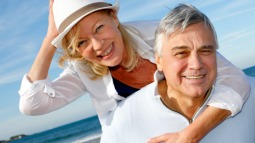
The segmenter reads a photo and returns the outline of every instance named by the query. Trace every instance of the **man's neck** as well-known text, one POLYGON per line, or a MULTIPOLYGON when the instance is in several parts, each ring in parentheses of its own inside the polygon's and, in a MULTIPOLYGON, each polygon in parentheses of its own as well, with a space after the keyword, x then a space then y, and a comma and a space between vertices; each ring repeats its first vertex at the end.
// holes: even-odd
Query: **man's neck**
POLYGON ((184 95, 180 93, 170 89, 167 87, 166 80, 160 80, 158 84, 158 92, 161 97, 162 102, 170 109, 175 111, 181 114, 190 120, 193 116, 203 103, 205 100, 205 98, 191 98, 186 95, 184 95))

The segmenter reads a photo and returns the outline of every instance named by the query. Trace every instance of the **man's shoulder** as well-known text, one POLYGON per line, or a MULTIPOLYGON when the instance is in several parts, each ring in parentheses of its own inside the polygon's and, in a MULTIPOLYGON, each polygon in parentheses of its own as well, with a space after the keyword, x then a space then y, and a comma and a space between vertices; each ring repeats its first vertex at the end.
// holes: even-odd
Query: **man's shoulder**
POLYGON ((119 104, 118 106, 121 106, 125 108, 125 106, 128 106, 129 107, 134 105, 135 107, 137 104, 141 105, 147 101, 144 100, 149 100, 154 96, 155 96, 156 85, 158 85, 154 82, 152 83, 151 83, 142 88, 128 97, 120 103, 119 104))
POLYGON ((153 82, 149 84, 139 90, 131 95, 132 96, 130 96, 126 99, 131 98, 132 100, 134 99, 143 98, 145 96, 154 96, 156 92, 155 93, 157 83, 153 82))

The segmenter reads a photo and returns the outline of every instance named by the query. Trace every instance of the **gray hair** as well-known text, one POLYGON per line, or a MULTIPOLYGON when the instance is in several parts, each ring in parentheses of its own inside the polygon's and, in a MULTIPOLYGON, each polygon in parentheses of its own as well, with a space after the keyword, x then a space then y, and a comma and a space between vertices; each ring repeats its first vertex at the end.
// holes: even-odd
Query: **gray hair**
POLYGON ((157 56, 162 56, 162 41, 164 37, 169 37, 170 35, 178 30, 181 32, 183 32, 188 26, 202 22, 211 29, 214 35, 215 40, 217 48, 218 48, 217 36, 215 31, 213 25, 207 16, 198 10, 198 9, 191 5, 185 4, 180 4, 168 13, 161 21, 155 34, 155 38, 154 51, 159 55, 157 56))

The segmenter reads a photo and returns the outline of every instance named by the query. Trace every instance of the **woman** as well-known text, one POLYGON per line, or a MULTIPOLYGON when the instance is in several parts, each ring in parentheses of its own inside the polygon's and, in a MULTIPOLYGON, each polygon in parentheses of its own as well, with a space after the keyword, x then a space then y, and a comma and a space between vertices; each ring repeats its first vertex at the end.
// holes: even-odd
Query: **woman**
MULTIPOLYGON (((29 72, 23 78, 20 91, 20 109, 22 113, 30 115, 38 115, 48 113, 64 106, 86 93, 90 94, 100 120, 103 130, 105 125, 110 125, 109 113, 115 109, 119 101, 130 95, 153 81, 153 74, 156 69, 154 58, 154 53, 152 49, 154 34, 157 24, 156 22, 147 22, 146 26, 142 23, 135 24, 131 26, 121 24, 118 20, 117 15, 119 4, 110 5, 102 0, 89 0, 85 1, 75 0, 54 0, 50 0, 50 4, 49 25, 47 34, 43 42, 40 50, 29 72), (66 68, 59 78, 51 82, 47 77, 50 64, 57 48, 54 47, 62 47, 63 53, 58 63, 66 68)), ((249 91, 249 86, 242 72, 236 68, 227 61, 222 56, 218 56, 218 76, 216 84, 216 91, 211 100, 210 105, 204 113, 194 122, 187 128, 177 133, 164 135, 156 139, 167 141, 186 142, 187 140, 197 142, 208 132, 219 123, 231 114, 234 115, 239 111, 249 91), (239 88, 234 86, 239 84, 239 88)))

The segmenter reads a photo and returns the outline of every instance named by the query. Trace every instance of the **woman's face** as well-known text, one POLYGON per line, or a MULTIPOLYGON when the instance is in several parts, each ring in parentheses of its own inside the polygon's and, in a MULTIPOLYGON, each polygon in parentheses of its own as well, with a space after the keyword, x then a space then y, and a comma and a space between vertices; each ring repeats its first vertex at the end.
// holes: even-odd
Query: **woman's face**
POLYGON ((98 11, 91 14, 82 19, 81 21, 77 23, 77 27, 81 28, 80 29, 80 32, 78 38, 78 42, 77 49, 80 54, 88 61, 111 67, 114 66, 118 65, 121 63, 123 56, 124 46, 122 37, 120 32, 118 28, 119 24, 118 20, 114 13, 110 15, 107 13, 102 11, 98 11))

